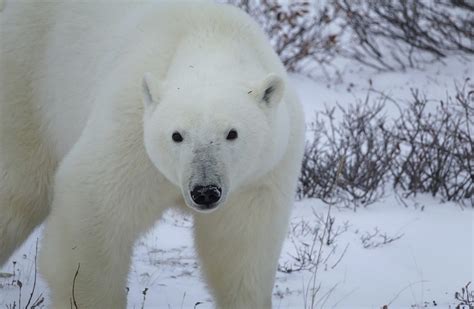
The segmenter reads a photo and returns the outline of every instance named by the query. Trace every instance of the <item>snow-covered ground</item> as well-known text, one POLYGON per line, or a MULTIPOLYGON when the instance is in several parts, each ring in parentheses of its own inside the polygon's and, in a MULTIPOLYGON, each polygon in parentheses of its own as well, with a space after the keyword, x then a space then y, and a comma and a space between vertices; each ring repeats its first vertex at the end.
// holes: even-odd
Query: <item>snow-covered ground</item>
MULTIPOLYGON (((386 304, 391 308, 454 308, 458 303, 453 294, 474 279, 474 209, 440 201, 424 195, 402 201, 389 191, 383 200, 356 211, 332 207, 330 214, 334 219, 330 245, 323 245, 319 269, 284 272, 285 267, 294 269, 298 265, 296 248, 309 252, 315 236, 309 232, 327 218, 328 206, 318 200, 307 199, 295 203, 291 226, 280 260, 282 271, 278 271, 274 292, 274 308, 303 308, 311 306, 311 287, 320 287, 314 298, 314 308, 380 308, 386 304)), ((129 308, 214 308, 212 300, 201 277, 192 242, 192 219, 169 211, 151 232, 137 243, 129 278, 129 308)), ((293 74, 292 79, 303 102, 308 123, 313 119, 315 111, 322 110, 325 104, 329 106, 350 104, 365 97, 369 89, 387 94, 398 101, 410 99, 410 88, 418 88, 431 99, 442 99, 454 91, 455 83, 462 84, 467 77, 474 77, 474 58, 463 59, 451 57, 444 62, 427 65, 424 70, 410 70, 405 72, 376 74, 353 63, 346 63, 341 72, 342 78, 332 80, 322 77, 312 79, 293 74)), ((18 302, 20 290, 16 280, 22 281, 21 298, 22 309, 27 302, 34 283, 35 248, 36 240, 42 237, 39 228, 0 271, 0 309, 18 302)), ((41 295, 47 297, 48 292, 44 282, 38 277, 33 300, 41 295)), ((396 107, 387 106, 388 115, 396 117, 398 111, 396 107)), ((321 249, 316 238, 312 258, 317 257, 321 249)), ((468 87, 474 88, 472 80, 468 87)), ((48 308, 46 300, 43 308, 48 308)))

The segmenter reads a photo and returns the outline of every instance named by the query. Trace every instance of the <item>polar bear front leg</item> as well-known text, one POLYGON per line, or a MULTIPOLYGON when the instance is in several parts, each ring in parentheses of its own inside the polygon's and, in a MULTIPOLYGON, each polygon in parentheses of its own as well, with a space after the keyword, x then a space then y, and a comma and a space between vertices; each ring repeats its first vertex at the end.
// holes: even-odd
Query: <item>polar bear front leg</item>
MULTIPOLYGON (((132 230, 132 222, 127 220, 109 205, 100 204, 88 198, 101 193, 88 190, 83 194, 78 194, 59 185, 59 189, 64 191, 55 195, 53 207, 58 208, 66 208, 81 207, 88 208, 90 213, 83 211, 74 211, 69 214, 65 211, 54 211, 48 220, 46 225, 43 245, 40 252, 40 272, 46 280, 51 292, 51 308, 58 309, 71 308, 70 304, 76 302, 79 308, 125 308, 126 304, 125 286, 131 258, 133 242, 138 233, 132 230), (105 212, 99 211, 100 206, 109 209, 105 212)), ((118 208, 124 206, 118 203, 113 206, 118 208)))
POLYGON ((291 200, 275 190, 262 188, 239 194, 240 198, 229 202, 213 213, 195 215, 195 237, 197 250, 199 254, 204 274, 217 303, 217 307, 222 309, 271 308, 272 304, 272 292, 279 255, 287 230, 291 206, 291 200))
POLYGON ((136 239, 147 230, 159 219, 169 200, 166 194, 171 190, 148 160, 139 145, 133 148, 127 145, 128 152, 109 144, 105 141, 94 145, 77 145, 62 163, 57 175, 51 214, 47 221, 40 257, 40 271, 50 287, 52 301, 51 308, 58 309, 71 308, 71 303, 76 302, 79 308, 98 309, 111 308, 118 309, 126 307, 126 281, 129 270, 133 246, 136 239))

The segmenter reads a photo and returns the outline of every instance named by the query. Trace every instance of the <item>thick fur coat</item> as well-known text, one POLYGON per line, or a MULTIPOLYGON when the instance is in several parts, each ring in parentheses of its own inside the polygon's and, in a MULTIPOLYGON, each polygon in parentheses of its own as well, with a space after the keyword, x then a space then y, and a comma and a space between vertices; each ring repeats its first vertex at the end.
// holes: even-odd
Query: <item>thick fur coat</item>
POLYGON ((0 15, 0 264, 5 263, 14 250, 25 240, 34 228, 47 220, 40 252, 40 271, 51 289, 51 308, 69 308, 74 274, 81 265, 75 284, 75 297, 80 308, 126 308, 125 288, 134 241, 154 225, 166 209, 174 207, 189 211, 194 217, 195 240, 204 275, 219 308, 270 308, 277 261, 286 232, 304 145, 304 122, 301 107, 282 65, 262 31, 246 14, 233 7, 205 2, 128 3, 107 1, 40 3, 7 0, 0 15))

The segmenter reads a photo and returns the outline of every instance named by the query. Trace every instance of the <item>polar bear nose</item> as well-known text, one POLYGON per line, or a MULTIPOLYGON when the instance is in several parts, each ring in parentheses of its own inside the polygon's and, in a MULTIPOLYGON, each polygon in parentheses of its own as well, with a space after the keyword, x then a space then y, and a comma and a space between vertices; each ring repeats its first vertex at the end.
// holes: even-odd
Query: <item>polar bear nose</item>
POLYGON ((219 187, 215 185, 208 185, 206 186, 196 185, 191 192, 191 197, 194 202, 198 205, 203 206, 208 206, 213 204, 219 201, 221 197, 222 189, 219 187))

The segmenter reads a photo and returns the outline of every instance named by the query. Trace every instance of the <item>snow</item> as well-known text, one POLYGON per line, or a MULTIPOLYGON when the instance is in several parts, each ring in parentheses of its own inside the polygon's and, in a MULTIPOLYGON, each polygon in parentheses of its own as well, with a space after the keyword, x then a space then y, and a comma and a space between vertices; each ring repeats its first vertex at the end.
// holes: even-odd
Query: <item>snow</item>
MULTIPOLYGON (((455 307, 454 292, 473 279, 474 210, 449 203, 442 204, 427 196, 422 196, 406 201, 408 208, 391 196, 366 208, 354 210, 333 208, 332 215, 336 217, 335 226, 342 226, 348 221, 349 228, 336 238, 336 253, 322 265, 317 275, 317 282, 322 284, 319 298, 336 285, 325 306, 329 308, 378 308, 391 302, 390 308, 407 308, 412 305, 425 306, 425 302, 431 306, 435 301, 439 308, 455 307), (390 236, 403 235, 400 239, 381 247, 366 249, 362 246, 361 235, 372 231, 376 228, 390 236), (335 269, 330 268, 337 262, 346 245, 350 245, 335 269)), ((137 243, 129 279, 129 308, 141 308, 143 300, 142 290, 148 288, 144 308, 193 308, 195 303, 202 302, 197 308, 213 308, 212 300, 201 277, 193 247, 191 230, 192 224, 191 219, 169 211, 155 229, 137 243)), ((304 308, 303 288, 311 283, 311 271, 301 271, 289 274, 278 271, 274 295, 274 308, 304 308)), ((23 304, 33 286, 35 241, 40 235, 40 230, 19 250, 12 260, 16 260, 21 273, 15 276, 23 282, 23 304)), ((314 225, 316 221, 313 210, 324 217, 328 206, 317 200, 309 199, 295 203, 291 224, 296 224, 303 219, 314 225)), ((0 307, 18 299, 18 287, 9 285, 13 278, 1 279, 0 307)), ((292 232, 283 248, 280 263, 291 262, 294 248, 290 240, 292 232)), ((35 294, 48 293, 44 282, 40 281, 35 294)), ((11 272, 12 264, 8 263, 1 272, 11 272)), ((332 249, 326 246, 322 249, 327 252, 332 249)), ((311 234, 306 241, 311 242, 311 234)))
MULTIPOLYGON (((440 204, 430 198, 425 197, 416 199, 421 205, 406 208, 393 197, 356 211, 341 209, 333 213, 340 224, 345 221, 349 222, 350 228, 337 239, 340 249, 349 244, 348 250, 336 268, 320 272, 318 280, 323 283, 323 288, 327 289, 338 284, 327 304, 330 308, 337 303, 341 308, 380 308, 392 301, 390 308, 407 308, 413 305, 423 306, 425 301, 433 305, 433 300, 442 308, 448 308, 453 302, 454 289, 459 288, 474 278, 473 267, 473 233, 474 211, 470 209, 463 209, 451 204, 440 204), (367 232, 373 232, 376 227, 391 236, 402 235, 400 239, 383 247, 366 249, 362 246, 361 235, 367 232)), ((308 200, 296 205, 294 220, 298 215, 304 218, 311 217, 311 207, 323 213, 327 206, 316 200, 308 200)), ((282 308, 302 308, 298 303, 298 297, 282 299, 282 308)), ((301 285, 301 274, 293 274, 287 278, 288 286, 301 285)))
MULTIPOLYGON (((335 218, 334 229, 340 231, 333 244, 323 247, 323 257, 330 256, 319 265, 315 280, 315 286, 322 285, 315 298, 317 303, 316 308, 380 308, 386 304, 391 308, 419 308, 424 307, 453 308, 458 304, 453 295, 474 278, 474 209, 440 201, 429 196, 422 195, 401 201, 394 192, 389 192, 384 199, 365 208, 358 208, 357 211, 332 207, 331 214, 335 218), (361 238, 377 230, 382 235, 401 238, 375 248, 364 248, 361 238)), ((214 308, 211 296, 202 279, 192 240, 192 219, 169 211, 151 232, 137 242, 129 277, 128 308, 194 308, 196 303, 201 302, 196 308, 214 308), (148 289, 144 300, 144 289, 148 289)), ((375 97, 380 91, 399 101, 410 99, 410 88, 419 88, 431 99, 438 100, 453 92, 456 82, 461 85, 467 77, 474 77, 473 58, 449 57, 442 63, 432 63, 423 70, 408 70, 404 72, 378 73, 365 69, 354 63, 346 63, 338 79, 318 76, 313 79, 294 74, 290 77, 303 102, 307 123, 312 122, 315 112, 323 109, 324 105, 333 106, 338 103, 344 106, 366 96, 369 89, 375 97)), ((36 240, 41 238, 41 227, 29 239, 0 271, 0 308, 18 301, 19 289, 14 280, 22 281, 22 305, 26 304, 34 282, 35 248, 36 240), (12 261, 16 261, 14 272, 12 261)), ((313 272, 306 270, 289 273, 278 272, 274 292, 274 308, 304 308, 311 297, 304 292, 313 282, 313 272)), ((318 226, 316 214, 325 219, 328 206, 318 200, 308 199, 295 203, 292 218, 293 227, 303 220, 311 226, 318 226)), ((280 265, 294 265, 295 243, 312 243, 312 235, 300 235, 290 230, 280 258, 280 265)), ((45 282, 38 278, 34 299, 41 294, 47 297, 48 293, 45 282)), ((394 106, 387 106, 387 113, 394 118, 399 110, 394 106)), ((469 87, 474 88, 472 81, 469 87)))

